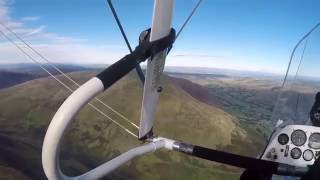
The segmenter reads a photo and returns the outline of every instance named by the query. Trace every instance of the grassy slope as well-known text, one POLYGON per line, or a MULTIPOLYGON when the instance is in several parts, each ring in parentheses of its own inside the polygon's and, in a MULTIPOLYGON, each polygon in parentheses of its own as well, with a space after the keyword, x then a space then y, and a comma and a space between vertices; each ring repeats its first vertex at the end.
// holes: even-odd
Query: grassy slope
MULTIPOLYGON (((161 96, 156 116, 155 133, 162 136, 181 140, 214 148, 226 149, 251 155, 256 155, 256 148, 249 134, 238 126, 235 118, 221 110, 198 101, 171 83, 168 78, 164 77, 165 88, 161 96)), ((21 172, 31 177, 40 179, 43 175, 40 169, 40 149, 44 134, 50 120, 57 109, 69 94, 51 78, 45 78, 32 81, 0 91, 0 133, 15 143, 8 146, 13 148, 8 153, 17 151, 25 156, 30 157, 26 163, 24 158, 14 161, 23 166, 29 166, 31 161, 35 166, 31 168, 22 168, 21 172), (23 145, 18 147, 14 146, 17 142, 23 145)), ((141 143, 88 107, 79 113, 66 138, 62 151, 63 169, 69 174, 78 174, 105 161, 141 143)), ((206 161, 188 157, 174 152, 161 151, 154 154, 138 158, 124 166, 108 177, 112 179, 221 179, 236 179, 239 174, 239 170, 206 161)), ((142 88, 137 78, 132 74, 123 79, 102 95, 101 99, 133 121, 138 125, 142 88)), ((94 75, 90 73, 73 73, 72 76, 79 82, 83 82, 94 75)), ((10 160, 1 158, 0 164, 8 164, 10 160)), ((122 122, 117 116, 111 114, 111 117, 122 122)), ((112 113, 103 107, 107 114, 112 113)), ((11 166, 18 166, 14 162, 11 166)))
MULTIPOLYGON (((239 119, 240 125, 250 135, 251 139, 257 148, 255 151, 259 151, 265 145, 265 141, 261 139, 266 139, 270 135, 271 129, 270 124, 272 124, 270 120, 274 105, 277 98, 278 92, 279 81, 275 80, 261 79, 246 77, 232 77, 228 76, 224 77, 213 77, 209 75, 200 78, 194 75, 190 75, 185 78, 207 87, 210 91, 211 95, 218 99, 221 104, 221 108, 230 114, 239 119)), ((236 138, 233 144, 238 151, 242 150, 237 142, 236 143, 236 138)))
POLYGON ((4 180, 12 180, 16 179, 23 180, 30 180, 32 179, 24 175, 20 172, 12 168, 4 166, 0 166, 0 171, 1 179, 4 180))

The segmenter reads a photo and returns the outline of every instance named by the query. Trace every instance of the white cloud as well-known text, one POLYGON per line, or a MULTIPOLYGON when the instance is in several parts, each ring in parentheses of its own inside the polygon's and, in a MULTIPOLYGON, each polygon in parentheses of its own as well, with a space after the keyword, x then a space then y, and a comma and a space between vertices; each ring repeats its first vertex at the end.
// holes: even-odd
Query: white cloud
POLYGON ((178 51, 174 52, 171 54, 169 55, 172 57, 187 57, 204 58, 221 59, 226 58, 222 55, 214 55, 204 52, 199 52, 195 50, 191 51, 193 52, 187 51, 178 51))
POLYGON ((40 17, 38 16, 28 16, 21 18, 21 21, 26 21, 24 22, 29 21, 36 21, 40 19, 40 17))
POLYGON ((102 46, 96 46, 71 43, 65 43, 63 44, 39 44, 34 47, 42 54, 49 58, 51 61, 61 63, 88 63, 86 64, 93 63, 112 63, 121 58, 127 52, 126 48, 120 49, 118 47, 102 46))
POLYGON ((31 36, 31 35, 40 33, 47 27, 43 25, 42 25, 41 26, 28 33, 26 36, 31 36))
MULTIPOLYGON (((29 27, 27 22, 40 20, 40 17, 36 16, 27 16, 19 20, 13 19, 10 15, 10 8, 12 4, 12 1, 6 0, 0 0, 0 22, 9 28, 25 41, 30 42, 31 46, 51 61, 57 63, 111 63, 116 61, 129 51, 124 46, 112 45, 104 46, 88 44, 87 39, 68 37, 51 32, 47 32, 47 25, 40 25, 37 27, 29 27)), ((30 60, 5 38, 0 35, 0 63, 30 62, 30 60)), ((34 58, 40 62, 45 62, 19 41, 17 39, 13 34, 0 24, 0 30, 6 34, 16 42, 28 53, 34 58)))
POLYGON ((41 41, 45 41, 54 43, 59 42, 59 43, 64 42, 74 42, 85 41, 85 39, 81 39, 70 37, 68 37, 51 32, 49 32, 45 31, 45 30, 47 26, 45 25, 40 25, 37 27, 29 27, 28 24, 29 21, 36 21, 40 19, 40 17, 38 16, 27 16, 23 18, 20 20, 13 19, 10 15, 10 8, 14 1, 10 0, 0 0, 0 30, 6 33, 6 34, 10 34, 10 32, 5 28, 7 27, 20 36, 34 43, 36 40, 41 41), (2 26, 5 25, 6 27, 2 26))
MULTIPOLYGON (((87 64, 94 63, 109 64, 119 60, 122 56, 128 52, 128 50, 124 48, 120 48, 117 46, 97 46, 87 45, 72 43, 58 43, 54 44, 36 44, 30 45, 35 49, 52 62, 59 63, 82 63, 87 64)), ((0 44, 0 62, 5 63, 25 62, 33 62, 26 57, 23 53, 9 42, 5 42, 0 44)), ((23 50, 27 52, 31 56, 39 62, 46 63, 46 61, 42 59, 28 48, 21 46, 23 50)))
POLYGON ((216 68, 226 69, 243 70, 259 71, 277 73, 282 73, 284 66, 280 65, 277 67, 272 66, 264 65, 256 59, 252 57, 244 57, 236 56, 231 52, 226 51, 216 55, 211 52, 204 52, 196 50, 191 51, 180 51, 172 52, 167 58, 166 62, 166 66, 176 66, 193 67, 216 68))
MULTIPOLYGON (((49 27, 46 25, 40 25, 36 27, 30 27, 29 22, 39 20, 39 16, 27 16, 19 20, 13 19, 10 15, 10 8, 12 4, 12 1, 6 0, 0 0, 0 22, 6 25, 21 37, 28 42, 44 56, 53 62, 58 63, 112 63, 118 60, 129 52, 128 51, 125 45, 121 46, 116 44, 112 44, 105 46, 90 44, 87 39, 77 38, 64 36, 53 32, 49 32, 49 27)), ((233 53, 222 49, 217 52, 194 50, 190 51, 181 51, 173 50, 170 54, 166 63, 169 66, 210 67, 234 69, 244 69, 259 70, 262 68, 256 63, 251 63, 257 61, 256 59, 252 59, 235 57, 233 53)), ((16 48, 0 35, 0 63, 32 62, 16 48)), ((44 61, 31 51, 22 45, 23 49, 38 61, 45 63, 44 61)), ((0 24, 0 30, 9 35, 13 39, 19 42, 13 35, 0 24)))

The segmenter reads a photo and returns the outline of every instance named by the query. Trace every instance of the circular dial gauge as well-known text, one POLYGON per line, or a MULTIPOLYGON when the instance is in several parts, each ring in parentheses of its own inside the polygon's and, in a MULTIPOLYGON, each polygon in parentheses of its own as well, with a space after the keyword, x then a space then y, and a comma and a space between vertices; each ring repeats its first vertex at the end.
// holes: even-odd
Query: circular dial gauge
POLYGON ((295 130, 291 135, 291 140, 293 144, 297 146, 301 146, 304 145, 307 139, 307 137, 304 131, 300 130, 295 130))
POLYGON ((316 149, 320 149, 320 133, 312 133, 310 137, 309 138, 308 146, 311 148, 316 149))
POLYGON ((290 153, 291 157, 294 159, 299 159, 301 157, 302 153, 302 152, 299 148, 295 147, 297 148, 293 148, 290 153))
POLYGON ((311 161, 313 159, 314 155, 312 151, 308 149, 304 151, 303 155, 303 159, 307 161, 311 161))
POLYGON ((289 136, 286 134, 283 133, 278 136, 278 140, 279 144, 283 145, 287 144, 289 140, 289 136))

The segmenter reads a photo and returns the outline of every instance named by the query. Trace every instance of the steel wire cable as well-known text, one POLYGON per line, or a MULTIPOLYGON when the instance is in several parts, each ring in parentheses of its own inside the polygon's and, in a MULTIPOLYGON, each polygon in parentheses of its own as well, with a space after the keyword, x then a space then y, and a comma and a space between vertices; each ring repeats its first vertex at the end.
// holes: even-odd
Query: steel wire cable
MULTIPOLYGON (((0 29, 0 34, 1 34, 10 42, 21 52, 32 61, 38 65, 39 65, 40 68, 46 72, 60 84, 71 92, 71 93, 74 92, 71 88, 60 80, 43 66, 42 63, 39 62, 31 56, 16 43, 6 34, 0 29)), ((114 123, 119 127, 121 128, 131 135, 137 138, 139 137, 131 131, 115 120, 113 119, 91 103, 88 103, 88 105, 105 117, 112 121, 114 123)))
MULTIPOLYGON (((124 38, 126 44, 130 52, 131 53, 132 53, 132 49, 125 32, 124 31, 123 27, 118 16, 116 11, 112 3, 112 0, 107 0, 107 2, 110 8, 114 18, 115 18, 117 24, 119 28, 123 38, 124 38)), ((141 64, 137 64, 136 68, 135 66, 138 75, 142 83, 143 85, 145 81, 145 77, 140 65, 141 64)))
MULTIPOLYGON (((69 76, 66 74, 55 65, 47 58, 45 57, 35 49, 27 42, 23 39, 7 26, 1 22, 0 23, 1 27, 2 26, 11 33, 18 39, 35 53, 42 59, 45 61, 52 67, 70 81, 77 86, 80 87, 80 84, 75 81, 69 76)), ((99 98, 95 97, 94 99, 100 103, 104 106, 109 109, 116 114, 129 123, 136 128, 139 129, 139 128, 136 124, 132 122, 127 118, 119 112, 114 109, 105 103, 101 100, 99 98)))
POLYGON ((177 39, 183 30, 189 22, 196 11, 202 2, 204 0, 199 0, 195 6, 193 8, 191 12, 187 18, 184 22, 180 29, 179 30, 176 36, 176 40, 177 39))
MULTIPOLYGON (((126 34, 124 30, 121 22, 114 7, 112 3, 112 0, 107 0, 107 2, 109 6, 119 28, 123 38, 124 39, 127 46, 130 52, 132 52, 132 48, 129 42, 126 34)), ((183 23, 176 36, 175 40, 177 40, 177 39, 191 19, 202 2, 204 0, 199 0, 195 6, 193 7, 191 12, 184 22, 183 23)), ((138 74, 141 80, 141 76, 139 71, 137 68, 138 74)), ((168 55, 171 49, 170 47, 167 53, 168 55)), ((141 67, 139 66, 138 67, 141 71, 141 67)), ((142 75, 143 77, 143 72, 142 75)))

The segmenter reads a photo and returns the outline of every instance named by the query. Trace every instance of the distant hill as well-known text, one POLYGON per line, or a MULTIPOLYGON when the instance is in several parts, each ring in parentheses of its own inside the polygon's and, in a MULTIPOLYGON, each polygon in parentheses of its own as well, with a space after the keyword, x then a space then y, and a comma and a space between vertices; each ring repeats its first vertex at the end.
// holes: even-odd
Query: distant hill
MULTIPOLYGON (((42 77, 46 77, 50 75, 49 74, 38 66, 34 64, 0 64, 0 89, 5 88, 19 84, 30 80, 42 77)), ((91 69, 91 68, 82 67, 82 66, 63 64, 55 64, 62 72, 66 73, 79 71, 83 71, 91 69)), ((59 72, 49 65, 44 63, 43 67, 44 67, 50 72, 54 75, 59 74, 61 74, 59 72)))
POLYGON ((3 70, 1 71, 0 69, 0 89, 2 88, 6 88, 17 84, 37 78, 38 76, 27 73, 11 72, 12 71, 3 70))
POLYGON ((188 67, 170 66, 166 66, 165 68, 165 72, 172 73, 192 74, 212 75, 222 75, 238 77, 256 77, 273 78, 282 79, 283 75, 279 74, 276 74, 268 72, 258 71, 238 70, 232 69, 228 69, 228 67, 224 68, 204 67, 188 67))
MULTIPOLYGON (((184 141, 209 147, 252 156, 256 156, 262 148, 263 142, 255 132, 246 130, 240 127, 237 119, 224 111, 217 107, 214 100, 207 103, 193 90, 197 86, 185 80, 173 79, 163 76, 164 90, 161 94, 156 116, 156 122, 154 128, 155 134, 166 137, 184 141)), ((51 78, 41 78, 11 87, 0 91, 0 153, 7 155, 0 157, 0 165, 15 169, 20 173, 33 179, 40 179, 44 178, 41 166, 41 146, 45 132, 52 117, 61 104, 70 93, 65 90, 51 78)), ((140 145, 139 141, 127 134, 121 129, 88 107, 85 107, 76 118, 66 137, 62 151, 62 163, 64 171, 68 174, 74 175, 85 171, 133 147, 140 145)), ((190 157, 174 152, 162 151, 135 159, 107 177, 107 179, 184 179, 237 179, 240 172, 238 169, 190 157)), ((100 96, 102 100, 137 124, 139 120, 142 95, 142 87, 134 71, 125 77, 100 96)), ((92 77, 95 73, 83 72, 78 72, 69 74, 77 81, 82 83, 92 77)), ((120 119, 105 108, 97 105, 113 118, 123 123, 120 119)), ((64 81, 63 77, 58 77, 64 81)))
POLYGON ((210 95, 210 91, 208 88, 192 82, 192 81, 186 79, 173 77, 170 77, 170 80, 179 87, 189 94, 194 98, 206 104, 217 107, 221 107, 222 105, 218 99, 216 98, 211 94, 210 95))
MULTIPOLYGON (((34 74, 43 75, 47 76, 47 73, 39 67, 39 65, 32 63, 20 63, 16 64, 0 64, 0 70, 17 71, 21 72, 22 73, 29 73, 34 74)), ((70 72, 86 70, 91 69, 97 69, 92 67, 72 64, 52 64, 54 65, 66 73, 70 72)), ((44 64, 41 65, 50 71, 54 71, 53 74, 57 74, 56 70, 49 64, 44 63, 44 64)))

